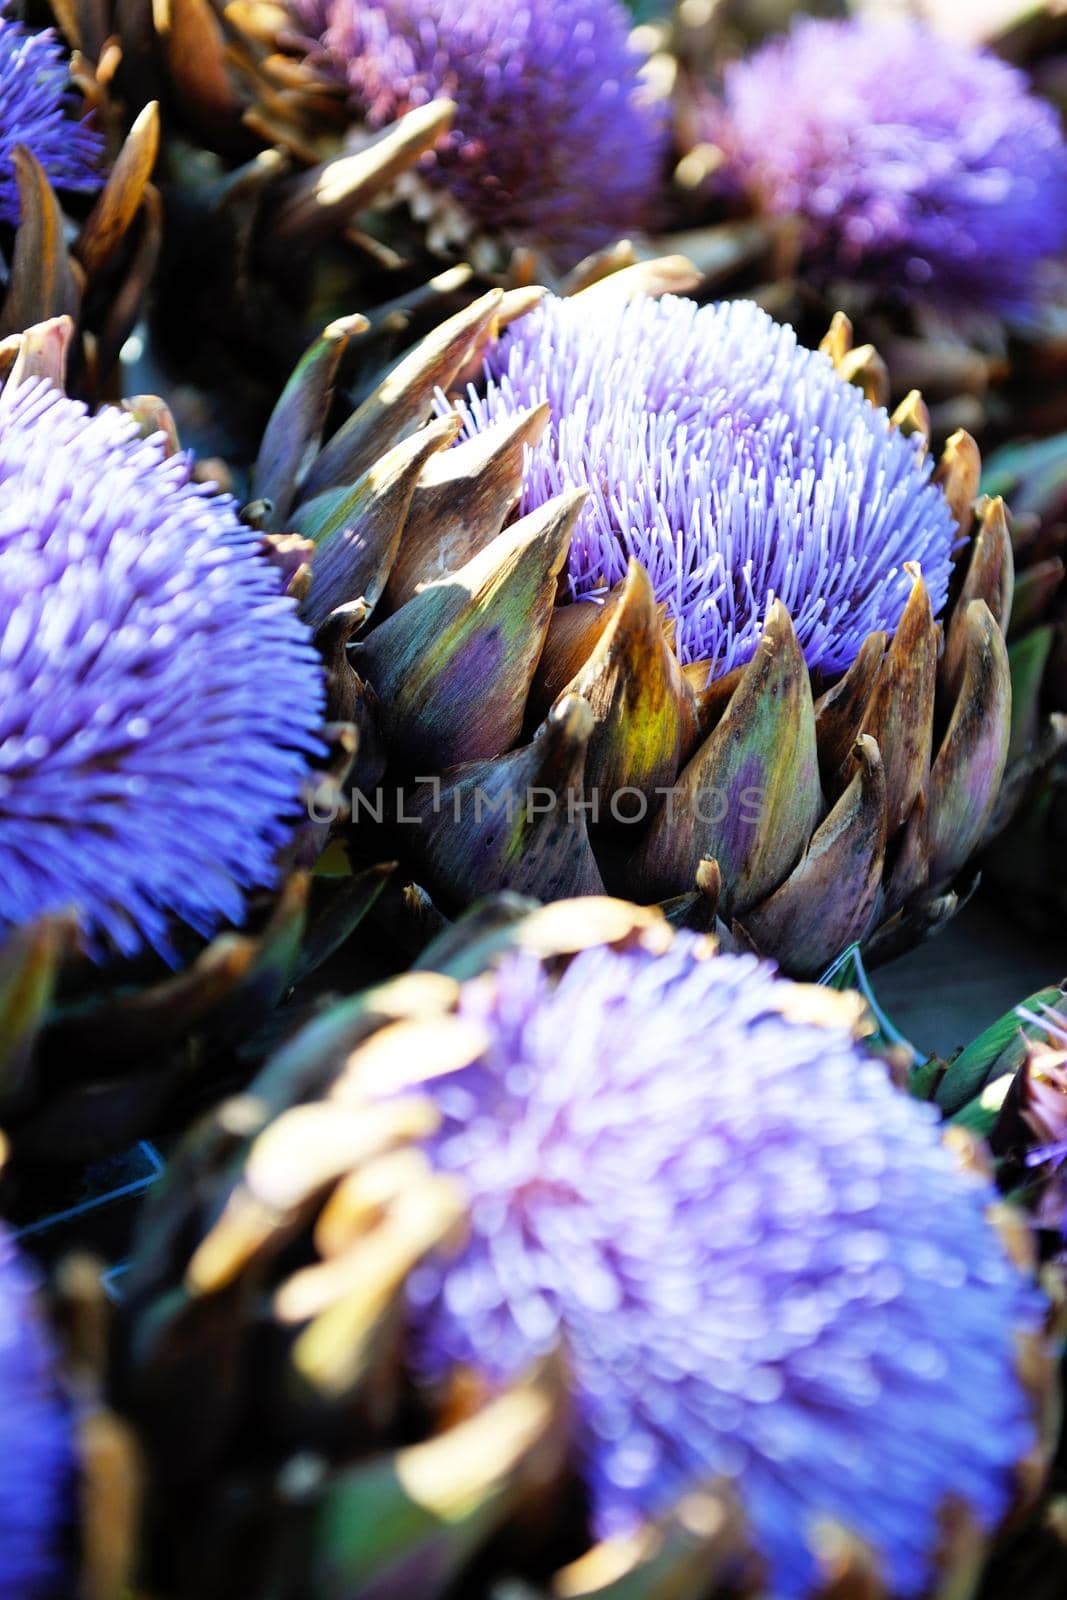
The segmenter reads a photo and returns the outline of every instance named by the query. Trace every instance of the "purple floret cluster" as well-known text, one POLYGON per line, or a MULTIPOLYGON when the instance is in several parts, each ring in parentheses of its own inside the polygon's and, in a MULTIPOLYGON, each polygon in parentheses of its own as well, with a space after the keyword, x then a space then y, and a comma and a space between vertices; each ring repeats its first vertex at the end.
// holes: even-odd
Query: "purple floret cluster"
POLYGON ((15 21, 0 17, 0 222, 13 224, 19 221, 20 203, 13 162, 14 149, 21 145, 27 147, 56 189, 76 192, 91 191, 101 184, 100 164, 103 151, 103 138, 84 122, 75 121, 71 114, 73 98, 69 93, 69 64, 55 35, 50 29, 32 34, 15 21))
POLYGON ((562 1340, 575 1389, 576 1441, 601 1535, 625 1534, 693 1489, 722 1478, 734 1483, 781 1600, 803 1596, 816 1573, 810 1538, 824 1518, 847 1524, 883 1558, 894 1595, 918 1595, 929 1577, 945 1493, 963 1497, 985 1528, 994 1525, 1011 1499, 1013 1465, 1033 1442, 1033 1419, 1015 1372, 1015 1334, 1038 1323, 1041 1302, 1010 1263, 983 1213, 996 1196, 987 1181, 961 1174, 941 1140, 935 1111, 902 1095, 845 1031, 789 1017, 793 990, 753 957, 696 958, 697 942, 686 935, 664 956, 596 949, 578 956, 557 981, 530 955, 513 955, 496 974, 467 987, 461 1014, 485 1028, 489 1044, 478 1062, 426 1085, 443 1121, 430 1146, 438 1167, 458 1178, 471 1202, 471 1234, 461 1254, 421 1269, 412 1286, 412 1312, 422 1372, 431 1379, 462 1363, 505 1383, 562 1340))
POLYGON ((148 944, 168 956, 175 919, 202 934, 244 919, 246 890, 276 881, 276 851, 289 838, 309 760, 319 751, 324 695, 321 661, 254 532, 239 522, 233 502, 191 481, 188 457, 166 457, 162 438, 141 439, 132 418, 111 407, 93 415, 40 380, 0 398, 0 930, 71 908, 93 949, 132 955, 148 944))
POLYGON ((666 121, 640 80, 641 57, 628 41, 629 17, 618 0, 525 0, 521 6, 501 5, 495 0, 381 0, 368 6, 357 0, 316 0, 317 17, 304 17, 320 34, 329 59, 345 74, 355 99, 373 127, 382 127, 406 111, 444 96, 456 102, 453 126, 422 169, 429 183, 446 188, 476 228, 536 246, 561 268, 643 224, 665 155, 666 121))
POLYGON ((63 1572, 62 1538, 73 1511, 75 1469, 71 1417, 55 1380, 54 1357, 35 1299, 36 1284, 33 1273, 19 1253, 7 1229, 0 1226, 0 1600, 33 1600, 54 1594, 63 1572))
POLYGON ((529 511, 567 487, 587 486, 591 492, 571 546, 567 581, 574 600, 601 593, 624 577, 631 556, 644 566, 676 626, 676 650, 683 663, 707 661, 716 676, 751 658, 773 598, 786 604, 810 667, 832 673, 848 666, 872 630, 895 631, 913 584, 905 563, 919 564, 937 610, 946 602, 956 529, 947 504, 913 445, 836 372, 827 356, 800 347, 795 334, 748 301, 702 307, 682 298, 639 299, 626 306, 551 298, 508 331, 487 359, 485 387, 471 389, 463 409, 468 436, 547 399, 553 418, 527 465, 522 508, 529 511))
POLYGON ((827 280, 849 279, 956 312, 989 312, 1025 318, 1040 300, 1040 265, 1067 245, 1067 146, 1053 107, 1030 92, 1026 75, 990 55, 942 39, 916 24, 804 21, 727 70, 722 101, 709 132, 727 152, 726 173, 771 214, 800 216, 805 229, 804 271, 827 280))

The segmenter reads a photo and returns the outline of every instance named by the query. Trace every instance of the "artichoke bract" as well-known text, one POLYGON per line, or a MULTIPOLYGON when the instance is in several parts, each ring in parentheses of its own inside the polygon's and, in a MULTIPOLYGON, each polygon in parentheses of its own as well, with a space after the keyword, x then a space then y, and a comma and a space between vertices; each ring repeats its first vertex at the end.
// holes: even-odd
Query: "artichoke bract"
POLYGON ((673 933, 658 913, 596 898, 521 914, 521 904, 488 904, 454 927, 406 978, 338 1005, 288 1042, 248 1090, 191 1135, 150 1202, 130 1271, 122 1386, 150 1459, 150 1516, 164 1592, 212 1594, 212 1551, 237 1557, 243 1594, 388 1596, 491 1593, 494 1578, 525 1577, 557 1595, 701 1597, 726 1591, 808 1596, 841 1576, 917 1596, 973 1561, 1016 1495, 1016 1465, 1039 1454, 1033 1395, 1016 1368, 1019 1338, 1041 1368, 1043 1302, 986 1220, 996 1192, 942 1145, 936 1115, 893 1086, 885 1063, 864 1053, 857 1001, 779 980, 752 956, 716 955, 706 939, 673 933), (196 1395, 202 1424, 190 1431, 183 1397, 196 1395))
POLYGON ((926 417, 915 395, 890 420, 846 381, 873 370, 838 320, 822 354, 806 352, 753 307, 696 310, 678 299, 657 305, 642 292, 668 269, 650 263, 538 308, 491 292, 422 345, 318 448, 334 335, 311 350, 266 433, 256 477, 276 521, 316 544, 305 611, 332 653, 335 714, 362 721, 364 748, 378 759, 357 769, 356 812, 393 820, 395 847, 446 911, 503 887, 549 899, 616 888, 642 901, 668 901, 675 921, 710 927, 775 957, 793 976, 815 976, 852 940, 882 956, 916 939, 954 911, 968 861, 985 834, 1004 772, 1010 729, 1010 686, 1003 632, 1012 596, 1012 550, 1003 503, 987 500, 972 541, 979 455, 968 435, 954 436, 933 473, 924 458, 926 417), (375 465, 382 442, 424 417, 433 388, 457 391, 458 409, 438 396, 438 420, 375 465), (395 511, 381 532, 366 497, 396 476, 395 511), (273 479, 302 459, 301 485, 279 500, 273 479), (486 348, 485 389, 462 395, 486 348))
POLYGON ((0 1594, 7 1600, 38 1600, 61 1591, 68 1578, 65 1555, 74 1518, 75 1487, 74 1422, 56 1376, 55 1358, 36 1297, 37 1285, 32 1267, 21 1255, 7 1229, 0 1226, 0 1551, 0 1594))

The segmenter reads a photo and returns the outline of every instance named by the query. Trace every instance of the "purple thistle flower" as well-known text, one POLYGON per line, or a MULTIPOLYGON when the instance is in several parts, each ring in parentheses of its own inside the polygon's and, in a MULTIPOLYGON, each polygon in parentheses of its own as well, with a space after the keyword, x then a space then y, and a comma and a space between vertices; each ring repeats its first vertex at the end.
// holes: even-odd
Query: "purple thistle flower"
POLYGON ((1011 1501, 1013 1467, 1034 1443, 1034 1424, 1015 1367, 1015 1334, 1039 1326, 1042 1300, 1009 1262, 984 1213, 996 1195, 987 1181, 959 1171, 941 1141, 935 1111, 894 1090, 881 1064, 862 1053, 847 1031, 789 1019, 790 987, 752 957, 695 958, 698 941, 680 936, 666 956, 595 949, 579 955, 556 982, 526 953, 466 989, 462 1012, 485 1027, 489 1047, 475 1064, 425 1085, 443 1117, 430 1148, 438 1168, 457 1176, 470 1200, 471 1232, 459 1255, 421 1268, 411 1287, 416 1367, 430 1382, 463 1363, 504 1384, 562 1339, 574 1388, 575 1443, 599 1535, 621 1534, 719 1476, 733 1480, 780 1600, 802 1596, 815 1573, 807 1538, 824 1517, 843 1523, 878 1550, 895 1594, 917 1594, 928 1577, 944 1497, 961 1496, 989 1530, 1011 1501))
POLYGON ((723 104, 710 132, 728 154, 726 173, 772 214, 798 214, 807 226, 805 272, 825 278, 857 279, 898 295, 955 310, 984 311, 1026 317, 1041 299, 1039 265, 1067 244, 1067 149, 1055 110, 1032 94, 1022 73, 989 55, 957 45, 916 25, 805 20, 726 72, 723 104))
POLYGON ((53 1587, 62 1574, 61 1540, 73 1509, 74 1459, 70 1418, 55 1381, 52 1351, 34 1301, 35 1281, 7 1231, 0 1226, 0 1600, 32 1600, 55 1591, 53 1587))
POLYGON ((445 186, 478 229, 539 245, 561 269, 641 225, 666 149, 666 113, 648 100, 640 81, 641 56, 628 43, 629 17, 617 0, 526 0, 518 8, 490 0, 382 0, 374 6, 351 0, 311 0, 319 9, 324 44, 374 127, 383 126, 407 110, 445 96, 457 103, 453 127, 421 169, 432 184, 445 186))
POLYGON ((17 145, 27 146, 57 189, 81 192, 96 189, 101 181, 99 166, 103 150, 103 138, 83 122, 72 121, 73 97, 68 94, 69 66, 53 30, 30 34, 19 23, 0 17, 0 222, 18 224, 20 203, 12 156, 17 145))
POLYGON ((172 959, 170 932, 175 918, 202 934, 244 919, 244 890, 276 881, 275 852, 289 837, 309 759, 318 750, 324 694, 320 660, 254 533, 239 522, 232 502, 190 481, 190 460, 166 457, 161 439, 140 440, 134 420, 111 407, 90 418, 85 407, 37 380, 0 397, 0 929, 73 906, 96 953, 133 954, 147 943, 172 959))
POLYGON ((746 301, 703 307, 674 297, 636 300, 625 307, 553 298, 510 328, 487 359, 485 395, 471 389, 463 411, 468 435, 533 404, 549 400, 553 420, 527 465, 522 510, 533 509, 564 488, 585 484, 592 490, 570 547, 569 582, 572 598, 595 595, 623 578, 631 555, 647 568, 655 593, 677 623, 676 648, 683 663, 710 660, 716 676, 752 657, 772 598, 787 605, 809 666, 832 672, 848 667, 871 630, 895 631, 913 585, 903 564, 920 563, 936 611, 946 603, 955 528, 947 503, 912 444, 835 371, 828 357, 799 347, 795 334, 746 301))

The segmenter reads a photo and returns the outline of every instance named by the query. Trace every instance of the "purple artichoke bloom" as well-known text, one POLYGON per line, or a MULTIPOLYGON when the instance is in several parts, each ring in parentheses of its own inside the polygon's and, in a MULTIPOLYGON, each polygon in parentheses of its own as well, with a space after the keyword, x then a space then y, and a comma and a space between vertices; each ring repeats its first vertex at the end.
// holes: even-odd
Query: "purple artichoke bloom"
POLYGON ((457 103, 453 127, 421 170, 433 184, 445 186, 477 229, 539 245, 561 269, 640 225, 657 182, 666 146, 666 114, 647 99, 640 81, 641 56, 628 43, 629 17, 618 0, 526 0, 517 8, 491 0, 383 0, 371 6, 355 0, 311 0, 319 6, 323 41, 331 58, 344 69, 355 99, 376 128, 408 110, 445 96, 457 103))
POLYGON ((74 1463, 70 1417, 55 1382, 53 1355, 34 1300, 34 1277, 5 1230, 0 1226, 0 1600, 31 1600, 54 1593, 56 1580, 62 1576, 61 1543, 73 1509, 74 1463))
POLYGON ((170 935, 175 918, 202 934, 244 918, 244 890, 276 881, 276 852, 290 835, 310 757, 318 751, 324 692, 320 660, 254 533, 239 522, 233 502, 192 482, 187 457, 166 458, 162 438, 140 439, 134 420, 112 407, 95 415, 39 380, 0 397, 0 929, 73 907, 94 954, 131 954, 147 943, 173 960, 170 935))
POLYGON ((807 226, 805 269, 809 275, 857 280, 898 295, 948 308, 1025 317, 1040 299, 1040 262, 1061 252, 1067 240, 1067 149, 1055 110, 1030 93, 1024 75, 991 55, 959 46, 916 25, 805 20, 726 72, 723 105, 711 132, 728 154, 726 172, 772 214, 798 214, 807 226))
POLYGON ((79 192, 95 190, 101 182, 99 165, 103 150, 103 138, 86 125, 71 119, 72 97, 68 94, 69 70, 67 61, 52 29, 32 34, 16 22, 0 17, 0 222, 17 224, 21 207, 12 158, 15 148, 21 144, 31 151, 56 189, 79 192))
POLYGON ((485 393, 471 389, 464 411, 467 434, 548 399, 553 420, 527 466, 522 510, 531 510, 564 488, 587 484, 592 491, 571 545, 568 581, 573 598, 599 594, 624 577, 630 556, 640 561, 676 624, 676 650, 682 663, 709 660, 716 676, 752 657, 772 598, 786 604, 809 665, 831 673, 849 666, 871 630, 895 631, 913 585, 904 563, 919 562, 936 612, 946 601, 956 529, 947 504, 913 445, 835 371, 828 357, 799 347, 795 334, 746 301, 698 308, 684 298, 639 299, 626 306, 552 298, 510 328, 487 359, 485 393))
POLYGON ((945 1497, 961 1496, 988 1530, 1009 1507, 1014 1467, 1036 1440, 1029 1404, 1015 1370, 1015 1334, 1039 1326, 1041 1298, 1009 1261, 985 1214, 996 1193, 985 1180, 960 1171, 941 1141, 935 1112, 899 1092, 844 1028, 795 1020, 794 989, 752 956, 696 959, 698 941, 685 935, 664 956, 597 949, 580 954, 556 981, 527 953, 510 956, 494 975, 467 986, 462 1013, 484 1026, 489 1045, 473 1065, 426 1083, 443 1120, 430 1145, 437 1167, 458 1178, 470 1201, 471 1231, 459 1254, 422 1267, 410 1290, 416 1368, 430 1382, 462 1363, 503 1385, 562 1340, 572 1381, 575 1442, 599 1535, 625 1534, 693 1489, 723 1477, 733 1481, 780 1600, 802 1596, 815 1574, 808 1538, 825 1517, 845 1525, 876 1549, 895 1594, 918 1594, 929 1575, 945 1497))

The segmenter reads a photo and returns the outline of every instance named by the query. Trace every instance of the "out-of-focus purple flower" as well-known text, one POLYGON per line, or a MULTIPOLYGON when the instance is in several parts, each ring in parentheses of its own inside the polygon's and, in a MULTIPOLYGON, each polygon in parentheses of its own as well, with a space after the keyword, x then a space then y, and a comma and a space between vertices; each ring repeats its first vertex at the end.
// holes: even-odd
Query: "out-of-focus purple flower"
POLYGON ((944 1498, 961 1496, 989 1529, 1010 1502, 1013 1467, 1035 1439, 1027 1400, 1015 1370, 1014 1336, 1039 1321, 1041 1300, 1010 1264, 984 1214, 995 1193, 983 1179, 960 1173, 941 1142, 935 1112, 893 1089, 882 1066, 856 1047, 847 1029, 796 1020, 792 988, 751 957, 696 958, 696 941, 682 936, 665 956, 597 949, 578 955, 558 980, 524 953, 467 989, 461 1012, 484 1027, 489 1044, 476 1064, 426 1083, 443 1119, 430 1144, 438 1167, 460 1179, 470 1200, 470 1236, 458 1256, 422 1268, 411 1288, 417 1366, 429 1382, 460 1362, 503 1384, 562 1339, 573 1381, 576 1443, 600 1534, 621 1533, 720 1476, 734 1482, 779 1598, 805 1594, 816 1569, 808 1538, 824 1517, 846 1525, 878 1551, 894 1595, 918 1594, 928 1577, 944 1498))
POLYGON ((146 943, 168 955, 174 918, 207 935, 222 921, 242 922, 245 890, 275 881, 275 854, 290 834, 309 760, 318 749, 324 694, 320 661, 275 572, 258 551, 258 535, 239 523, 233 503, 191 482, 187 457, 166 458, 161 438, 141 440, 132 419, 111 407, 90 418, 83 406, 38 380, 0 398, 0 930, 73 907, 95 952, 135 953, 146 943))
POLYGON ((748 301, 698 308, 685 298, 639 299, 626 306, 552 298, 510 328, 487 359, 485 394, 471 390, 464 409, 467 434, 547 398, 552 422, 527 465, 522 508, 529 511, 564 488, 587 484, 592 492, 570 547, 569 584, 574 599, 594 594, 622 579, 632 556, 647 569, 657 598, 676 621, 676 650, 683 663, 710 660, 717 675, 752 657, 772 598, 787 605, 809 666, 832 672, 848 667, 871 630, 895 631, 913 584, 903 564, 919 562, 936 611, 946 602, 955 530, 947 504, 912 444, 835 371, 828 357, 799 347, 795 334, 748 301))
POLYGON ((318 6, 323 42, 330 56, 344 71, 356 99, 375 128, 435 98, 449 97, 457 104, 453 127, 421 170, 432 183, 446 186, 478 230, 537 245, 560 267, 642 225, 665 152, 665 111, 652 104, 640 81, 641 57, 628 42, 629 17, 618 0, 528 0, 516 7, 494 0, 325 0, 312 0, 318 6))
POLYGON ((1036 1213, 1039 1225, 1062 1233, 1067 1243, 1067 1026, 1062 1017, 1049 1006, 1038 1012, 1021 1006, 1016 1012, 1022 1022, 1036 1026, 1044 1035, 1030 1044, 1022 1078, 1021 1115, 1037 1141, 1026 1153, 1026 1167, 1039 1170, 1043 1186, 1036 1213))
POLYGON ((54 1377, 53 1354, 34 1301, 34 1279, 6 1230, 0 1225, 0 1600, 32 1600, 55 1593, 62 1566, 61 1535, 73 1511, 74 1463, 70 1418, 54 1377))
POLYGON ((12 157, 16 147, 23 144, 33 153, 56 189, 80 192, 97 188, 101 181, 99 165, 103 149, 102 137, 83 123, 72 120, 68 64, 53 31, 30 33, 16 22, 0 17, 0 221, 14 224, 19 220, 20 204, 12 157))
POLYGON ((771 214, 797 214, 806 226, 805 272, 827 280, 850 279, 953 311, 982 311, 1025 317, 1040 299, 1039 263, 1061 252, 1067 240, 1067 147, 1054 109, 1030 93, 1023 74, 991 56, 953 43, 913 24, 805 20, 726 72, 723 100, 710 132, 728 154, 725 172, 771 214))

